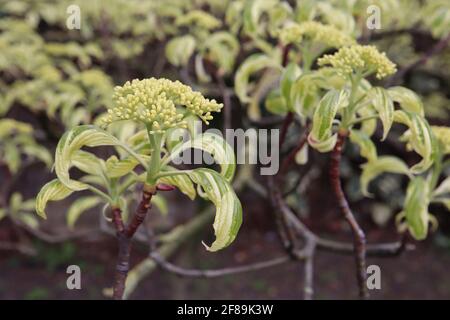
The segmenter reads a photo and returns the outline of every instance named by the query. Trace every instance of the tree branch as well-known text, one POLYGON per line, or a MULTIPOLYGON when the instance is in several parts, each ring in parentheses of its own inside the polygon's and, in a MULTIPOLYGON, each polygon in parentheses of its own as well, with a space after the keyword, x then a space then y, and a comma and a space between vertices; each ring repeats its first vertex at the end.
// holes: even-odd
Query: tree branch
POLYGON ((125 284, 129 269, 130 254, 131 248, 131 240, 140 225, 141 225, 145 218, 147 213, 151 206, 151 198, 156 192, 156 188, 152 186, 144 185, 144 188, 142 192, 142 198, 136 209, 136 211, 129 224, 126 227, 123 221, 120 208, 112 208, 113 223, 114 223, 116 230, 116 235, 118 243, 118 254, 113 291, 113 298, 116 300, 121 300, 125 290, 125 284))
POLYGON ((204 270, 196 269, 191 269, 183 268, 169 262, 162 257, 157 251, 154 251, 149 254, 149 257, 155 261, 163 270, 173 273, 177 275, 185 277, 208 278, 212 278, 235 274, 243 273, 253 271, 264 269, 272 267, 286 263, 292 260, 290 256, 284 256, 261 262, 253 263, 246 265, 242 266, 218 269, 213 270, 209 269, 204 270))
POLYGON ((449 45, 450 39, 450 34, 443 38, 433 46, 430 50, 423 54, 420 58, 408 65, 402 68, 388 81, 387 86, 393 85, 394 84, 410 71, 421 65, 423 65, 434 55, 439 53, 443 50, 449 45))
POLYGON ((355 218, 350 208, 343 191, 340 179, 340 164, 343 145, 348 133, 341 130, 338 134, 337 142, 331 154, 330 178, 333 189, 338 201, 339 207, 344 216, 351 228, 353 234, 355 259, 357 268, 357 277, 360 297, 364 299, 369 297, 368 291, 366 285, 366 240, 365 235, 355 218))

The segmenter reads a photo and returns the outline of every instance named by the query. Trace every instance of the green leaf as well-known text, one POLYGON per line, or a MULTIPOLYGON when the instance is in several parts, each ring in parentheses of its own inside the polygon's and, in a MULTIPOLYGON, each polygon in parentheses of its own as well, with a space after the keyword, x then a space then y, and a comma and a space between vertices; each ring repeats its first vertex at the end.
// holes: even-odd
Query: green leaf
POLYGON ((140 163, 145 164, 145 162, 128 147, 117 139, 107 132, 91 125, 81 125, 83 126, 78 126, 65 133, 58 143, 55 154, 55 171, 60 181, 67 187, 75 191, 85 190, 89 187, 84 183, 70 179, 69 170, 72 164, 72 156, 84 146, 92 147, 101 146, 119 146, 125 149, 137 159, 140 163))
POLYGON ((57 179, 54 179, 43 186, 36 198, 36 211, 38 215, 45 219, 46 219, 45 207, 46 207, 48 201, 56 201, 61 200, 65 198, 70 195, 73 191, 68 188, 57 179))
POLYGON ((102 202, 102 199, 96 196, 86 196, 88 197, 83 197, 76 200, 75 200, 69 208, 67 212, 66 220, 69 228, 72 229, 82 213, 92 208, 93 208, 102 202))
POLYGON ((212 245, 210 246, 205 245, 206 249, 212 252, 217 251, 231 244, 236 236, 242 223, 242 206, 237 196, 228 181, 227 181, 218 173, 209 169, 201 168, 186 172, 193 182, 201 186, 207 197, 216 207, 216 214, 213 226, 216 238, 212 245))
MULTIPOLYGON (((158 182, 170 185, 175 187, 178 189, 192 200, 194 200, 196 196, 196 190, 192 182, 187 175, 176 175, 167 176, 161 177, 158 181, 158 182)), ((177 169, 172 169, 175 170, 177 169)))
POLYGON ((347 92, 343 90, 342 91, 332 90, 324 95, 316 109, 313 118, 312 129, 308 137, 308 141, 311 146, 321 152, 327 152, 333 149, 336 142, 336 135, 332 133, 332 127, 333 121, 339 108, 343 107, 347 101, 347 92))
POLYGON ((429 194, 429 185, 425 179, 419 176, 410 181, 408 186, 403 210, 408 228, 411 235, 417 240, 422 240, 426 238, 428 231, 428 227, 430 220, 430 215, 428 211, 429 201, 430 203, 429 194))
POLYGON ((295 63, 290 63, 285 69, 283 72, 280 83, 281 93, 283 97, 285 100, 286 104, 290 110, 293 110, 293 104, 291 98, 291 89, 293 84, 301 74, 302 72, 301 68, 295 63))
POLYGON ((287 107, 285 98, 283 97, 282 96, 279 89, 273 89, 267 96, 265 100, 265 106, 268 111, 274 114, 284 115, 288 112, 288 108, 287 107))
POLYGON ((438 145, 431 128, 425 118, 417 114, 401 110, 397 110, 395 113, 395 121, 399 122, 409 127, 409 130, 406 131, 401 138, 401 140, 407 142, 407 147, 413 150, 417 153, 422 156, 422 160, 411 168, 411 171, 418 174, 423 172, 429 168, 433 164, 435 156, 438 150, 438 145))
POLYGON ((111 156, 106 162, 106 172, 108 177, 113 178, 118 178, 126 175, 132 171, 139 163, 136 159, 129 157, 128 158, 119 160, 116 156, 111 156))
POLYGON ((390 88, 387 90, 389 95, 393 101, 399 103, 400 107, 406 111, 416 113, 424 117, 424 107, 422 102, 419 96, 413 91, 404 87, 399 86, 395 86, 390 88))
POLYGON ((370 196, 368 189, 369 183, 379 175, 386 172, 389 173, 404 174, 410 176, 410 171, 407 165, 401 160, 395 157, 391 156, 381 156, 376 159, 368 162, 361 166, 363 170, 360 179, 360 181, 362 192, 365 196, 370 196))
POLYGON ((354 143, 358 145, 360 149, 360 153, 362 157, 366 158, 368 161, 372 161, 376 160, 377 156, 377 152, 376 148, 369 135, 362 131, 354 129, 353 128, 350 132, 350 140, 354 143))
POLYGON ((253 54, 246 59, 239 67, 235 75, 235 90, 236 94, 239 98, 242 103, 251 103, 251 98, 249 94, 250 88, 250 77, 257 72, 266 68, 274 68, 279 67, 279 64, 274 61, 274 59, 264 54, 253 54))
POLYGON ((89 152, 81 150, 77 150, 72 154, 71 161, 72 165, 84 172, 93 175, 98 175, 105 170, 105 165, 103 160, 98 158, 93 154, 89 152))
POLYGON ((386 90, 380 87, 374 87, 369 90, 369 95, 372 99, 372 104, 375 109, 378 113, 380 118, 383 125, 383 135, 382 140, 386 139, 387 136, 392 126, 394 119, 394 107, 393 102, 388 94, 386 90))
POLYGON ((207 58, 212 61, 216 62, 216 63, 224 73, 230 73, 233 69, 237 56, 239 52, 239 43, 236 37, 232 34, 228 32, 224 31, 220 31, 212 34, 208 37, 203 45, 203 50, 207 52, 207 58))
POLYGON ((163 216, 167 216, 169 210, 167 202, 165 198, 159 195, 154 195, 151 200, 151 203, 156 206, 159 211, 163 216))
POLYGON ((196 41, 194 37, 190 35, 186 35, 184 36, 176 37, 170 40, 167 44, 165 48, 166 57, 170 63, 176 66, 186 66, 190 58, 193 54, 196 46, 196 41))
POLYGON ((261 25, 259 21, 264 12, 265 12, 277 3, 277 1, 271 0, 249 0, 245 2, 243 16, 243 20, 244 30, 249 34, 254 34, 259 32, 260 30, 259 26, 261 25))
POLYGON ((231 181, 234 175, 236 166, 236 161, 233 149, 231 147, 221 136, 211 133, 205 133, 200 135, 199 135, 193 139, 175 147, 166 161, 166 163, 175 159, 184 151, 193 148, 200 149, 211 154, 215 160, 217 164, 219 164, 221 168, 221 174, 227 181, 231 181))

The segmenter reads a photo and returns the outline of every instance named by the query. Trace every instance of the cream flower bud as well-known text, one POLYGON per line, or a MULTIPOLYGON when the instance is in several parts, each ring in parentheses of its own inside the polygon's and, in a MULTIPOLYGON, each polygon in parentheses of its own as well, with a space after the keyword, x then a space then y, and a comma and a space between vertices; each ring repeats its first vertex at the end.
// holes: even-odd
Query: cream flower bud
POLYGON ((384 52, 380 53, 375 46, 371 46, 353 45, 353 46, 341 48, 338 52, 332 55, 326 55, 318 60, 319 66, 330 65, 336 69, 337 69, 340 74, 344 75, 350 75, 357 72, 364 74, 376 73, 376 78, 381 79, 395 73, 396 71, 396 65, 387 58, 384 52))
POLYGON ((166 79, 158 79, 152 78, 140 80, 136 79, 131 82, 127 81, 122 87, 118 86, 114 88, 113 100, 115 104, 113 108, 107 111, 110 117, 104 119, 104 124, 107 125, 114 121, 124 120, 128 119, 143 122, 151 126, 155 132, 162 132, 167 129, 179 126, 186 126, 183 120, 184 112, 176 107, 183 107, 200 118, 207 123, 212 119, 211 112, 220 112, 223 105, 218 103, 214 100, 206 99, 201 93, 194 91, 189 87, 178 81, 173 81, 166 79))

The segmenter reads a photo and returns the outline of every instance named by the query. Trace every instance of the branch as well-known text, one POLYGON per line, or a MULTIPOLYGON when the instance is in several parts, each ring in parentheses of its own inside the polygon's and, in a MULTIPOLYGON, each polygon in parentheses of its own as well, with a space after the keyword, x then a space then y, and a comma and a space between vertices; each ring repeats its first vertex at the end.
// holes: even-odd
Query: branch
POLYGON ((141 200, 137 207, 136 211, 127 227, 123 222, 120 208, 112 208, 113 223, 114 223, 116 230, 116 235, 119 246, 113 290, 113 298, 116 300, 121 300, 125 290, 125 284, 129 269, 130 254, 131 248, 131 240, 133 236, 146 217, 147 213, 151 206, 151 198, 156 192, 156 188, 144 184, 144 187, 141 200))
POLYGON ((154 251, 149 254, 149 257, 155 261, 163 270, 173 273, 177 275, 185 277, 208 278, 212 278, 235 274, 243 273, 253 271, 264 269, 272 267, 286 263, 292 260, 290 256, 284 256, 261 262, 254 263, 242 266, 210 270, 189 269, 180 267, 167 261, 158 253, 159 252, 154 251))
POLYGON ((151 206, 151 200, 152 196, 156 193, 156 188, 148 186, 149 185, 144 185, 144 188, 142 192, 142 198, 136 210, 135 214, 126 229, 126 236, 131 239, 135 233, 146 217, 147 213, 151 206))
POLYGON ((365 299, 369 297, 366 285, 366 240, 365 235, 355 218, 350 208, 343 191, 340 179, 340 164, 343 145, 347 136, 347 132, 339 131, 337 141, 331 155, 330 178, 333 189, 338 201, 339 206, 341 211, 351 228, 353 234, 355 259, 357 268, 357 279, 361 298, 365 299))
POLYGON ((287 156, 283 161, 281 167, 279 171, 279 175, 284 176, 284 175, 287 171, 287 170, 294 161, 296 155, 304 146, 307 141, 308 136, 309 132, 309 125, 307 125, 304 130, 302 135, 301 136, 297 145, 287 156))
POLYGON ((218 72, 216 72, 215 75, 216 81, 218 84, 219 90, 221 94, 224 106, 223 108, 224 110, 224 130, 231 128, 232 128, 232 110, 231 97, 229 91, 226 86, 222 75, 218 72))
POLYGON ((438 54, 448 46, 450 41, 450 33, 448 36, 443 38, 433 46, 430 50, 425 53, 418 59, 414 62, 406 66, 401 69, 388 81, 387 86, 393 85, 406 74, 413 69, 421 65, 423 65, 434 55, 438 54))
POLYGON ((304 300, 312 300, 314 292, 313 286, 314 280, 313 282, 314 268, 314 256, 315 248, 316 244, 315 241, 309 241, 309 243, 307 249, 309 252, 307 258, 305 259, 304 270, 304 300))
POLYGON ((283 123, 281 129, 279 143, 279 149, 281 149, 281 148, 284 143, 289 127, 293 121, 294 117, 294 115, 292 112, 288 112, 285 117, 283 121, 283 123))
POLYGON ((119 248, 118 253, 115 274, 114 278, 113 297, 116 300, 121 300, 125 289, 125 283, 126 279, 129 269, 129 263, 131 247, 130 239, 126 236, 125 231, 125 227, 122 219, 121 212, 120 208, 113 208, 112 211, 113 221, 116 228, 118 245, 119 248))

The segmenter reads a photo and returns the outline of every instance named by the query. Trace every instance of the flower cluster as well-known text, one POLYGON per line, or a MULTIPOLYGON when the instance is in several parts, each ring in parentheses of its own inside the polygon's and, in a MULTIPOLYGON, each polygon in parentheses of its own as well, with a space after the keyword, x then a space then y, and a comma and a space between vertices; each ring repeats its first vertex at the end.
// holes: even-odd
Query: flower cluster
POLYGON ((328 47, 338 48, 354 44, 355 40, 348 35, 332 26, 313 21, 309 21, 299 24, 291 24, 283 29, 280 33, 280 38, 282 42, 286 44, 293 43, 298 43, 305 39, 313 41, 315 43, 320 43, 325 45, 328 47))
POLYGON ((431 126, 433 133, 436 138, 440 143, 442 145, 444 154, 450 154, 450 127, 440 126, 431 126))
POLYGON ((214 100, 206 99, 201 93, 193 91, 190 87, 185 85, 178 81, 171 81, 167 79, 159 79, 152 78, 140 80, 136 79, 131 82, 126 82, 122 87, 118 86, 114 89, 113 99, 115 103, 114 107, 108 110, 109 115, 104 118, 104 125, 108 125, 112 122, 120 120, 133 120, 143 122, 155 132, 160 132, 175 127, 186 127, 186 123, 183 119, 186 114, 185 110, 177 107, 185 107, 189 113, 194 114, 201 118, 206 123, 213 118, 210 112, 219 112, 223 105, 218 103, 214 100))
POLYGON ((396 71, 396 65, 387 58, 384 52, 380 53, 375 46, 371 46, 353 45, 353 46, 341 48, 338 52, 332 55, 326 55, 318 60, 318 64, 321 66, 326 65, 330 65, 337 69, 339 73, 345 76, 358 72, 364 75, 375 73, 377 78, 381 79, 395 73, 396 71))

